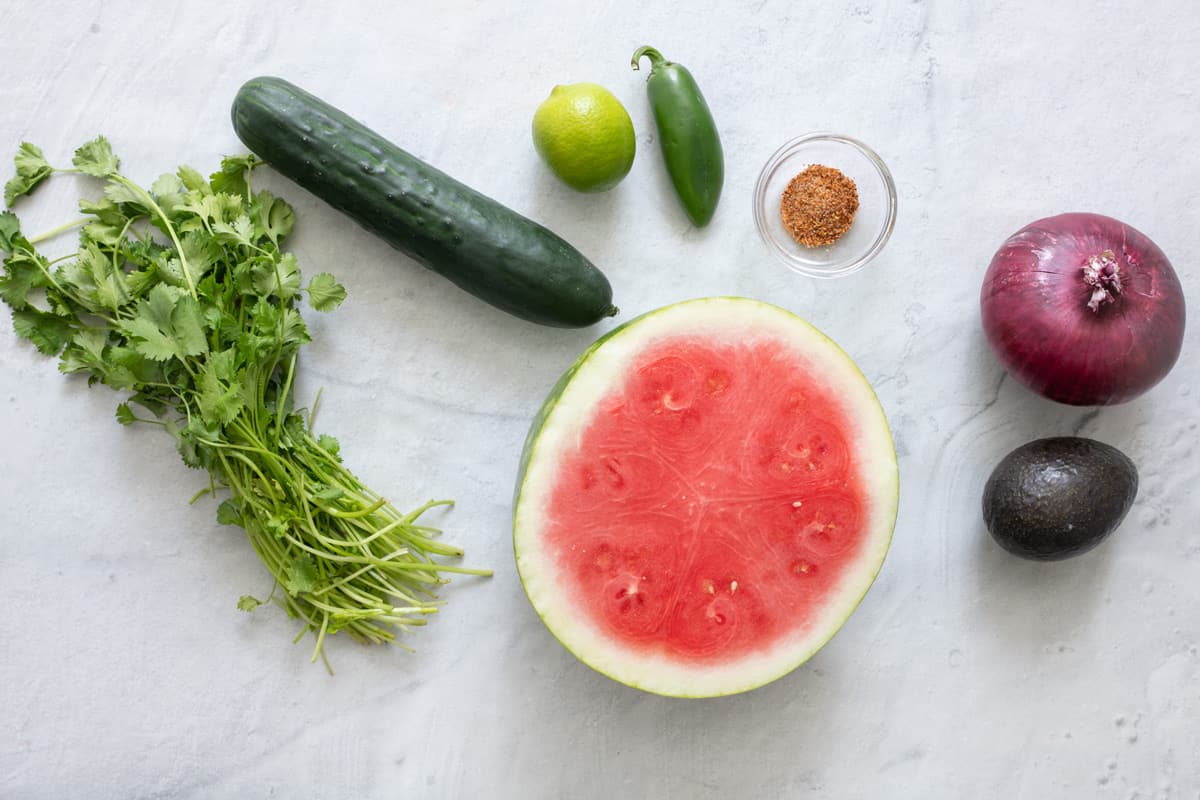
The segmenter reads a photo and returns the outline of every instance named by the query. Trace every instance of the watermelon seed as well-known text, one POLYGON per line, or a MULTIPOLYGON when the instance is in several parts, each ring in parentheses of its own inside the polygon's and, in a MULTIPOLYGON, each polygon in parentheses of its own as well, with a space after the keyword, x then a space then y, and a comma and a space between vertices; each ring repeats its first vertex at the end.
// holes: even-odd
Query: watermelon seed
POLYGON ((617 598, 621 601, 619 605, 619 610, 621 614, 629 614, 642 609, 645 605, 645 598, 638 593, 634 592, 617 598))
POLYGON ((799 560, 793 564, 792 568, 793 572, 799 575, 809 575, 816 572, 816 566, 806 560, 799 560))
POLYGON ((609 459, 604 465, 606 471, 608 475, 608 481, 611 488, 619 489, 624 488, 625 480, 620 471, 620 463, 615 459, 609 459))
POLYGON ((720 373, 712 373, 707 380, 707 389, 709 394, 717 394, 723 391, 727 386, 729 381, 727 376, 720 373))
POLYGON ((801 508, 803 504, 801 500, 797 500, 792 503, 793 508, 801 508))
POLYGON ((701 584, 703 591, 709 594, 715 594, 715 585, 713 581, 709 579, 704 579, 701 584))
MULTIPOLYGON (((638 579, 629 575, 629 581, 618 589, 615 595, 615 599, 620 600, 626 599, 627 597, 634 598, 638 595, 638 579)), ((642 580, 646 580, 643 576, 642 580)))
POLYGON ((738 582, 734 579, 730 584, 730 593, 735 593, 738 587, 738 582))

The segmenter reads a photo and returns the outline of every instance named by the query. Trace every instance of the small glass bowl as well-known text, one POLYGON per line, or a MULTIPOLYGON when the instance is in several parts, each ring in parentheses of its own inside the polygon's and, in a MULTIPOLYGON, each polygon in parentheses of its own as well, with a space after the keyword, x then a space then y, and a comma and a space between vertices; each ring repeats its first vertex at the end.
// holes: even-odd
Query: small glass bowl
POLYGON ((861 269, 884 248, 895 225, 897 200, 894 182, 889 170, 877 154, 863 143, 851 137, 824 132, 803 135, 788 142, 774 153, 761 171, 755 188, 754 209, 755 224, 768 249, 792 270, 811 277, 827 278, 844 276, 861 269), (821 247, 805 247, 794 240, 782 222, 780 208, 783 193, 791 179, 813 163, 838 169, 856 183, 859 199, 859 208, 850 229, 833 244, 821 247))

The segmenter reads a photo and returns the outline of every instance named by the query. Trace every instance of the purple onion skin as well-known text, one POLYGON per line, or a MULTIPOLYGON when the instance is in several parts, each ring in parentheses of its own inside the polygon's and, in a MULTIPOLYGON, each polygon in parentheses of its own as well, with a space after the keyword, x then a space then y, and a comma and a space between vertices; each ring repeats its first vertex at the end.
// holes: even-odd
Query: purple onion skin
POLYGON ((1115 219, 1091 213, 1068 213, 1035 221, 1011 236, 996 253, 987 270, 981 293, 982 322, 986 337, 1002 366, 1028 388, 1054 401, 1079 406, 1109 405, 1129 401, 1150 389, 1167 375, 1179 357, 1185 328, 1185 303, 1180 283, 1166 256, 1145 234, 1115 219))

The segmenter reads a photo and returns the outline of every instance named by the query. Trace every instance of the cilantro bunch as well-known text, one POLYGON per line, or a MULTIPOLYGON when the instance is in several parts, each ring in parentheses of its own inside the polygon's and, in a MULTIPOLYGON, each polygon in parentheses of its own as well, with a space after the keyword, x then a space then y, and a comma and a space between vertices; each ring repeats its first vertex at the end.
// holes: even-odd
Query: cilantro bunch
MULTIPOLYGON (((295 256, 280 248, 295 223, 292 208, 268 192, 251 190, 251 173, 260 162, 255 156, 227 157, 208 179, 186 165, 143 188, 124 176, 108 142, 101 136, 76 150, 72 169, 51 167, 37 146, 22 143, 15 158, 16 174, 4 187, 8 206, 56 173, 81 173, 103 180, 103 198, 79 202, 84 218, 28 239, 11 211, 0 214, 0 250, 7 252, 0 281, 0 298, 12 308, 13 329, 45 355, 58 357, 60 372, 87 374, 88 384, 101 383, 127 395, 115 413, 120 424, 155 424, 171 435, 185 464, 209 473, 207 493, 228 495, 217 508, 217 521, 242 527, 275 581, 269 596, 304 623, 297 641, 310 631, 316 638, 313 660, 321 656, 326 635, 342 632, 367 643, 388 642, 438 609, 434 590, 448 572, 489 573, 436 562, 434 556, 462 556, 461 549, 436 542, 437 530, 417 523, 424 511, 449 501, 432 501, 406 514, 366 487, 342 464, 336 439, 313 433, 311 414, 295 406, 293 384, 300 347, 311 340, 296 303, 304 296, 315 311, 331 311, 345 298, 345 290, 328 272, 315 275, 304 286, 295 256), (78 227, 79 249, 53 261, 37 251, 38 242, 78 227)), ((243 595, 237 606, 248 611, 266 601, 243 595)))

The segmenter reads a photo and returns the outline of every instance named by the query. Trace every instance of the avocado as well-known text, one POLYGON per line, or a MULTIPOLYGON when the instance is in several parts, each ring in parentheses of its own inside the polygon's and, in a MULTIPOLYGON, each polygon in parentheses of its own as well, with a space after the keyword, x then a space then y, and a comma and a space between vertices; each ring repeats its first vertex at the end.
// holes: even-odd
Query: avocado
POLYGON ((1033 560, 1048 561, 1065 559, 1091 550, 1116 529, 1128 512, 1137 494, 1138 476, 1135 464, 1120 451, 1107 444, 1081 437, 1055 437, 1032 441, 1012 451, 997 465, 985 485, 982 501, 983 517, 991 535, 1000 546, 1013 554, 1033 560))

